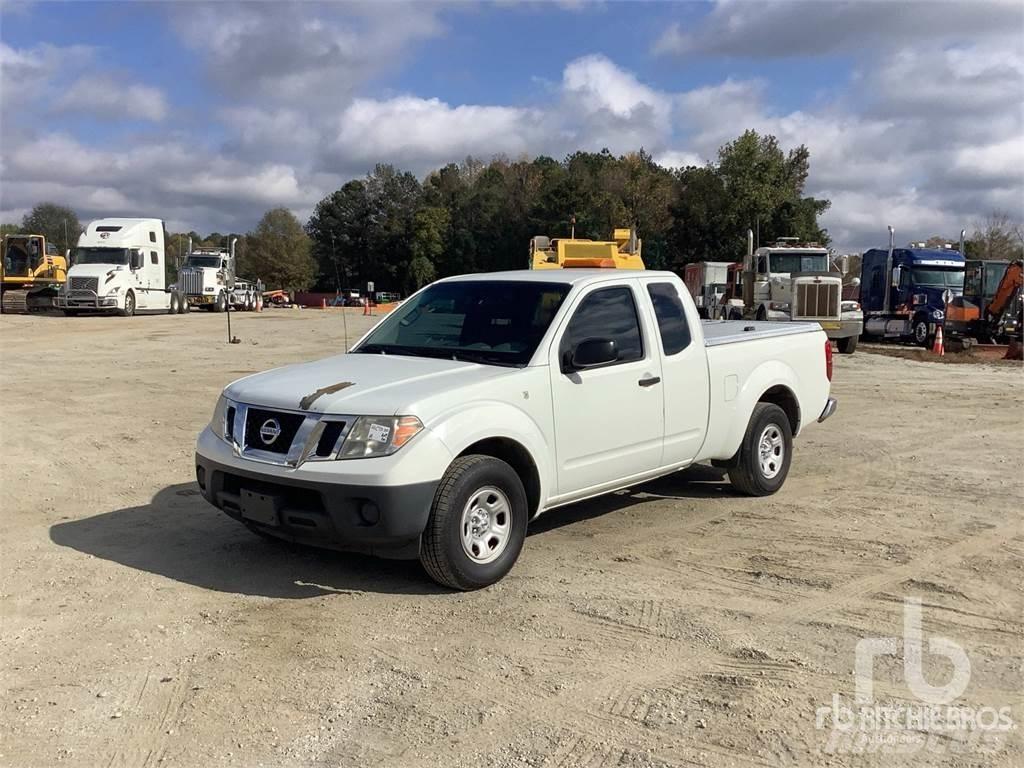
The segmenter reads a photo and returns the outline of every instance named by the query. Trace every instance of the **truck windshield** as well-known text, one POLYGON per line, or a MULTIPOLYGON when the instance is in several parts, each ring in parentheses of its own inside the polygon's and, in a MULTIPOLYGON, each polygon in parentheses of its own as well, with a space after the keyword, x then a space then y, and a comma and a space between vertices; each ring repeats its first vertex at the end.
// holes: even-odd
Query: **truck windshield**
POLYGON ((202 256, 192 254, 187 257, 186 266, 190 267, 209 268, 219 268, 221 265, 221 258, 217 256, 202 256))
POLYGON ((435 284, 400 306, 353 351, 359 353, 376 353, 456 359, 489 364, 521 367, 527 364, 569 290, 570 285, 519 281, 457 281, 435 284))
POLYGON ((809 254, 800 252, 790 253, 771 253, 769 257, 769 268, 772 273, 782 273, 791 274, 801 272, 828 272, 827 254, 809 254))
POLYGON ((87 247, 80 247, 75 250, 74 265, 89 264, 129 265, 129 249, 117 248, 87 247))
POLYGON ((965 274, 963 270, 947 270, 931 268, 912 268, 911 273, 912 284, 916 286, 963 288, 965 274))

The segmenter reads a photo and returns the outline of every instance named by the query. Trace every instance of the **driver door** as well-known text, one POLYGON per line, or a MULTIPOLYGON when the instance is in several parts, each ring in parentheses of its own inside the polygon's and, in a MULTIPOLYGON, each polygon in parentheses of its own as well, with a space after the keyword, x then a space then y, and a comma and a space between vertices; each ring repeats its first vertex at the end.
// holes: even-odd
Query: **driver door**
POLYGON ((557 495, 562 501, 596 492, 602 487, 611 487, 628 478, 660 467, 663 437, 663 392, 660 355, 645 313, 638 310, 641 301, 636 280, 623 284, 595 285, 578 298, 549 352, 549 374, 551 378, 557 471, 557 495), (573 371, 565 365, 575 346, 586 339, 609 339, 616 342, 619 359, 595 368, 573 371))

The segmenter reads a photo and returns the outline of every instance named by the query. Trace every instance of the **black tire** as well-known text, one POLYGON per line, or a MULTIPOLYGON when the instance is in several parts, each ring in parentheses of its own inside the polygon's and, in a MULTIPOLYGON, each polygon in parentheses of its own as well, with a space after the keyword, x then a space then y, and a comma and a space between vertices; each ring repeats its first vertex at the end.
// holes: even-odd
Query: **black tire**
POLYGON ((227 299, 226 295, 223 291, 219 293, 215 303, 213 306, 213 311, 218 312, 224 312, 226 308, 227 304, 227 299))
POLYGON ((180 311, 180 306, 178 294, 174 293, 171 293, 170 296, 168 314, 178 314, 180 311))
POLYGON ((187 298, 184 294, 180 294, 179 297, 179 309, 178 307, 179 314, 186 314, 189 310, 189 304, 187 298))
POLYGON ((756 316, 756 320, 761 321, 767 321, 767 313, 764 307, 762 305, 757 311, 756 316))
POLYGON ((729 478, 733 487, 742 494, 753 496, 765 496, 773 494, 781 488, 788 474, 792 455, 792 432, 788 417, 780 407, 771 403, 760 402, 755 406, 739 450, 733 460, 735 467, 729 469, 729 478), (771 437, 773 429, 781 445, 781 456, 776 452, 777 466, 773 473, 762 468, 761 453, 761 440, 766 435, 771 437))
POLYGON ((441 585, 460 590, 473 590, 488 586, 500 580, 511 570, 521 551, 527 530, 528 504, 522 482, 512 467, 503 461, 489 456, 470 455, 457 458, 449 467, 437 489, 422 540, 420 559, 429 576, 441 585), (490 562, 476 562, 467 552, 463 542, 464 513, 472 500, 481 494, 486 494, 488 488, 498 489, 508 502, 507 538, 498 556, 490 562))
POLYGON ((930 347, 930 335, 928 329, 928 323, 922 319, 915 322, 912 330, 914 343, 925 348, 930 347))
POLYGON ((842 354, 853 354, 856 349, 858 341, 858 336, 851 336, 849 337, 841 338, 836 341, 838 351, 842 354))
POLYGON ((130 317, 134 316, 136 307, 135 303, 135 299, 133 291, 128 291, 125 297, 125 305, 124 309, 119 310, 118 314, 123 317, 130 317))

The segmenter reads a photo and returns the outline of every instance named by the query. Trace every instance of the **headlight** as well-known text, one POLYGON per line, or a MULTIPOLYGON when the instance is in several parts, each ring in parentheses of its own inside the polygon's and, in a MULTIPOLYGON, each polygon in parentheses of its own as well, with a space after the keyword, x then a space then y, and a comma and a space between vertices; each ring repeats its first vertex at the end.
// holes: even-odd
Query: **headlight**
POLYGON ((861 307, 859 303, 854 301, 843 301, 841 304, 841 311, 846 312, 856 311, 860 311, 861 307))
POLYGON ((933 310, 932 314, 935 319, 939 319, 940 320, 944 318, 944 312, 941 310, 936 310, 933 310))
POLYGON ((769 302, 769 309, 773 311, 789 311, 790 307, 790 303, 773 302, 769 302))
POLYGON ((357 419, 346 437, 338 456, 339 459, 387 456, 393 454, 422 430, 423 426, 419 419, 413 416, 362 416, 357 419))
POLYGON ((211 419, 210 426, 211 431, 220 439, 225 439, 225 435, 224 431, 227 406, 227 400, 222 393, 219 397, 211 419))

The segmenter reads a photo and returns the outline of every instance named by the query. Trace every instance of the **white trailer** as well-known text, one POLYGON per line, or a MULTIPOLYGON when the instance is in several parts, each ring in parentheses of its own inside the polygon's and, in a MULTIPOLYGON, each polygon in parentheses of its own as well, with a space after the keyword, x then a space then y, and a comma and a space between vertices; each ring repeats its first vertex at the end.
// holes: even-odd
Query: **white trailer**
POLYGON ((81 236, 73 253, 67 281, 58 294, 57 304, 68 316, 86 312, 109 312, 127 316, 146 313, 174 313, 182 310, 182 297, 174 286, 167 287, 165 279, 165 242, 163 221, 155 218, 107 218, 91 222, 81 236))

